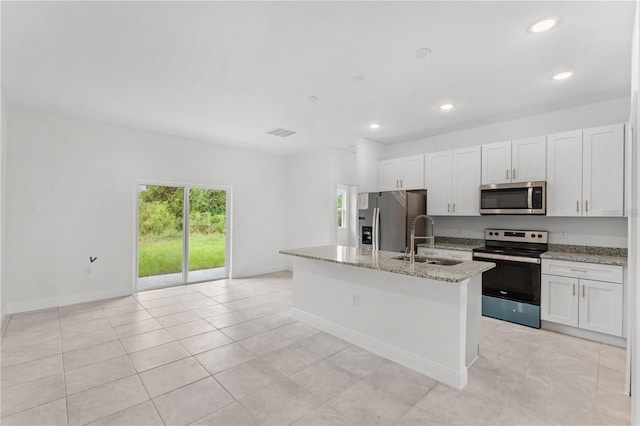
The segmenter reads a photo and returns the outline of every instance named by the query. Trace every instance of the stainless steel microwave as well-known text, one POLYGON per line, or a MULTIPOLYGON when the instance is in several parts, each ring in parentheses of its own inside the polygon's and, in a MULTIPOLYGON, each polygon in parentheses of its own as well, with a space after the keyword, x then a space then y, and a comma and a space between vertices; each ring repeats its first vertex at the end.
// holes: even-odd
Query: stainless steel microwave
POLYGON ((480 185, 480 214, 485 215, 546 215, 546 182, 542 181, 534 181, 530 182, 497 184, 480 185))

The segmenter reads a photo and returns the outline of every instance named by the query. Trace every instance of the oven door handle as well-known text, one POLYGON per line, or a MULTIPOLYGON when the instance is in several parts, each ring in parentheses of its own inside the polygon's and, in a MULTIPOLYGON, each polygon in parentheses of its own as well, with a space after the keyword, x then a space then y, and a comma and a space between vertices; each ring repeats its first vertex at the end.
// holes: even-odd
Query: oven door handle
POLYGON ((510 261, 521 263, 541 264, 541 258, 536 258, 506 255, 490 253, 474 253, 472 258, 479 258, 510 261))

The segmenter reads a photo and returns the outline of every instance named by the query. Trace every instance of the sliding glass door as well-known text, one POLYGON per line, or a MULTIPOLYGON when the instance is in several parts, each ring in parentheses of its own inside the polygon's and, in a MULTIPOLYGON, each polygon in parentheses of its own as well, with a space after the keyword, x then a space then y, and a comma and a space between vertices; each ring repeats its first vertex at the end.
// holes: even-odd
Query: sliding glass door
POLYGON ((198 282, 225 277, 226 235, 226 191, 196 188, 189 188, 189 223, 187 262, 187 275, 186 282, 198 282))
POLYGON ((226 277, 227 229, 227 191, 219 189, 193 188, 186 186, 173 186, 142 184, 138 186, 137 266, 137 288, 142 289, 204 281, 226 277))

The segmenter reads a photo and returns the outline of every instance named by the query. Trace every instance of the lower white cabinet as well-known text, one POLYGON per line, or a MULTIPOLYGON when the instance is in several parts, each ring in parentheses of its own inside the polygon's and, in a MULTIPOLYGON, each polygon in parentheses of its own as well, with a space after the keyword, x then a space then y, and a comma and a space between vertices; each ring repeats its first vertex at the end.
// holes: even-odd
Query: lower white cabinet
POLYGON ((541 319, 547 321, 612 335, 623 336, 623 282, 610 282, 593 280, 581 277, 588 274, 592 268, 599 271, 610 268, 612 276, 622 276, 622 267, 609 265, 597 265, 585 263, 547 260, 543 260, 543 272, 551 266, 552 270, 555 262, 564 265, 575 264, 575 268, 569 268, 566 276, 542 274, 541 287, 541 319))
POLYGON ((443 250, 441 249, 432 248, 424 247, 417 247, 417 254, 419 255, 437 257, 442 257, 443 255, 443 250))
POLYGON ((468 260, 472 260, 472 252, 463 251, 457 250, 450 250, 434 248, 422 247, 417 247, 417 254, 420 255, 436 257, 447 258, 459 260, 464 261, 468 260))
POLYGON ((463 251, 457 250, 443 250, 443 256, 441 257, 447 258, 465 261, 470 260, 472 260, 472 252, 463 251))

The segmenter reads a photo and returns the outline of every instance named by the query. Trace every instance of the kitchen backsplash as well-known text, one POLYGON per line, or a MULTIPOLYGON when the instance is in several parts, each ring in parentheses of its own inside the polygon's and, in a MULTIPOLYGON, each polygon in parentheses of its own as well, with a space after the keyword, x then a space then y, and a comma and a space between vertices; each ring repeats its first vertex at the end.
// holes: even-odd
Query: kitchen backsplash
POLYGON ((480 216, 470 217, 434 216, 434 232, 436 236, 484 240, 484 232, 486 228, 506 229, 545 230, 549 232, 549 243, 566 245, 612 247, 627 248, 627 218, 592 218, 586 217, 572 218, 537 216, 480 216))

